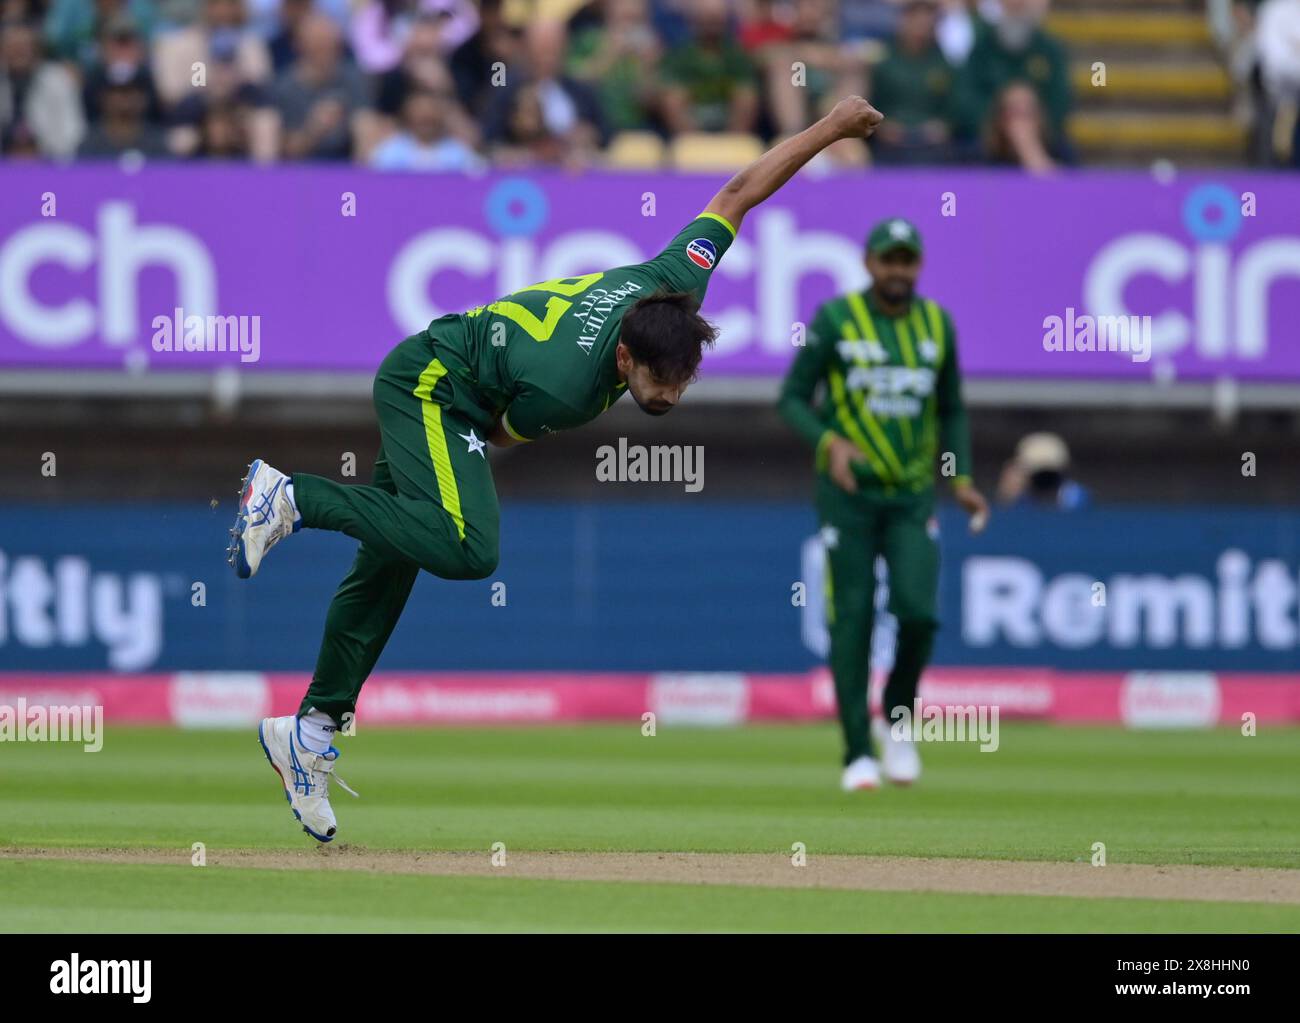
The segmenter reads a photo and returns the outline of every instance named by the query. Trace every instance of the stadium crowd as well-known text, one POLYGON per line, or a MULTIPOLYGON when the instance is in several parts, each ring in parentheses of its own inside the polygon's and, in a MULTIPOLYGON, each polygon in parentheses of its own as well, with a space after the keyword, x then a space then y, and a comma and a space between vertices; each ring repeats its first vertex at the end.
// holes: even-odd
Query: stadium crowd
POLYGON ((5 158, 94 159, 138 153, 147 158, 358 161, 381 168, 471 171, 487 164, 691 163, 691 140, 704 135, 705 160, 726 159, 727 146, 760 145, 802 128, 844 93, 867 92, 891 116, 870 146, 847 141, 826 158, 835 164, 977 161, 1043 167, 1072 159, 1063 129, 1071 101, 1066 52, 1041 26, 1047 0, 595 0, 589 3, 528 0, 0 0, 0 148, 5 158))
MULTIPOLYGON (((844 93, 866 93, 889 117, 869 146, 848 140, 825 156, 834 165, 982 162, 1043 170, 1076 160, 1065 129, 1072 102, 1067 50, 1043 26, 1047 0, 499 0, 0 0, 0 152, 5 158, 94 159, 136 152, 148 158, 355 161, 386 169, 472 171, 489 164, 628 165, 739 163, 771 140, 801 129, 844 93)), ((1270 118, 1300 93, 1300 49, 1271 29, 1263 45, 1254 46, 1255 7, 1264 26, 1285 10, 1300 24, 1300 0, 1210 0, 1236 12, 1222 18, 1229 58, 1254 74, 1270 118)))

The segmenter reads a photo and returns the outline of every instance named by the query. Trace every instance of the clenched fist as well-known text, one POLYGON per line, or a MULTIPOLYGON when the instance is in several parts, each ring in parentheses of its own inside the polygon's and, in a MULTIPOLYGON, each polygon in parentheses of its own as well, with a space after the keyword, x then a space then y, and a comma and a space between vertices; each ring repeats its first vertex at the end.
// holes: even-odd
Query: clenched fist
POLYGON ((850 96, 839 101, 827 116, 840 138, 869 138, 885 117, 867 101, 859 96, 850 96))

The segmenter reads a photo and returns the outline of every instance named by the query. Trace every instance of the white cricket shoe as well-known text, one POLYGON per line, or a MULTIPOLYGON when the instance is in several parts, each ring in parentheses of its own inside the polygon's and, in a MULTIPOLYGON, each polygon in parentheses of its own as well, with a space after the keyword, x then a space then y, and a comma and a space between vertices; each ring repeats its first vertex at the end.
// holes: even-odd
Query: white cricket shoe
POLYGON ((846 766, 842 775, 841 786, 844 791, 873 790, 880 787, 880 774, 878 765, 876 760, 870 757, 863 756, 855 759, 846 766))
POLYGON ((303 746, 299 733, 297 716, 264 718, 259 725, 259 741, 268 760, 279 775, 293 813, 308 834, 322 843, 330 842, 337 833, 337 822, 329 801, 329 782, 331 778, 354 797, 359 795, 339 777, 332 774, 334 764, 340 754, 332 745, 326 754, 318 754, 303 746))
POLYGON ((909 737, 896 737, 892 729, 881 719, 875 718, 872 723, 873 735, 882 757, 883 771, 885 778, 893 784, 908 785, 918 780, 921 773, 921 762, 916 743, 909 737))
POLYGON ((296 530, 296 510, 286 490, 291 478, 271 467, 260 459, 255 459, 249 466, 239 492, 239 506, 234 527, 230 530, 231 544, 227 551, 229 564, 234 567, 237 577, 245 579, 254 575, 267 551, 283 538, 296 530))

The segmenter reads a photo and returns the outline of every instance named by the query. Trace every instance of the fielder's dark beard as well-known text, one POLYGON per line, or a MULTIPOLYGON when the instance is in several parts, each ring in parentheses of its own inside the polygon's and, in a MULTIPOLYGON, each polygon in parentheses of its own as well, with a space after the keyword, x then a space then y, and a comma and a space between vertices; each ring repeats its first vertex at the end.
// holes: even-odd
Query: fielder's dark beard
POLYGON ((913 296, 914 290, 912 285, 903 281, 883 281, 878 285, 881 296, 892 305, 900 305, 910 302, 913 296))

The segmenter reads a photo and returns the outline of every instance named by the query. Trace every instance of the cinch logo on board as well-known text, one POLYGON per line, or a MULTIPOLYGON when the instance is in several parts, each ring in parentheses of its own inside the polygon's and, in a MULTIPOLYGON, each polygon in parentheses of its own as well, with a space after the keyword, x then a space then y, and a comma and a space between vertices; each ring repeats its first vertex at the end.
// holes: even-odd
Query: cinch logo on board
POLYGON ((1150 350, 1157 355, 1173 355, 1194 343, 1195 354, 1204 359, 1263 359, 1268 353, 1270 292, 1282 279, 1300 280, 1300 238, 1280 236, 1263 239, 1235 252, 1228 246, 1243 228, 1242 196, 1222 184, 1203 184, 1190 191, 1182 204, 1182 223, 1192 243, 1150 230, 1121 235, 1101 248, 1089 262, 1082 285, 1087 313, 1100 317, 1126 317, 1141 314, 1150 318, 1150 350), (1130 309, 1128 292, 1145 280, 1161 294, 1172 295, 1163 307, 1154 306, 1155 298, 1130 309), (1173 298, 1185 282, 1191 285, 1188 299, 1173 298))
POLYGON ((687 244, 686 251, 689 259, 698 266, 707 270, 713 267, 717 258, 716 249, 712 242, 704 238, 695 238, 687 244))
POLYGON ((108 346, 129 347, 144 339, 155 310, 141 310, 140 280, 145 271, 167 270, 175 283, 175 304, 202 318, 217 313, 217 269, 207 246, 194 234, 172 224, 138 224, 133 203, 107 200, 98 207, 94 232, 65 222, 36 223, 15 232, 0 243, 0 323, 22 341, 40 348, 63 349, 96 337, 108 346), (74 292, 54 298, 39 293, 32 283, 44 267, 52 265, 70 282, 86 282, 74 292))

